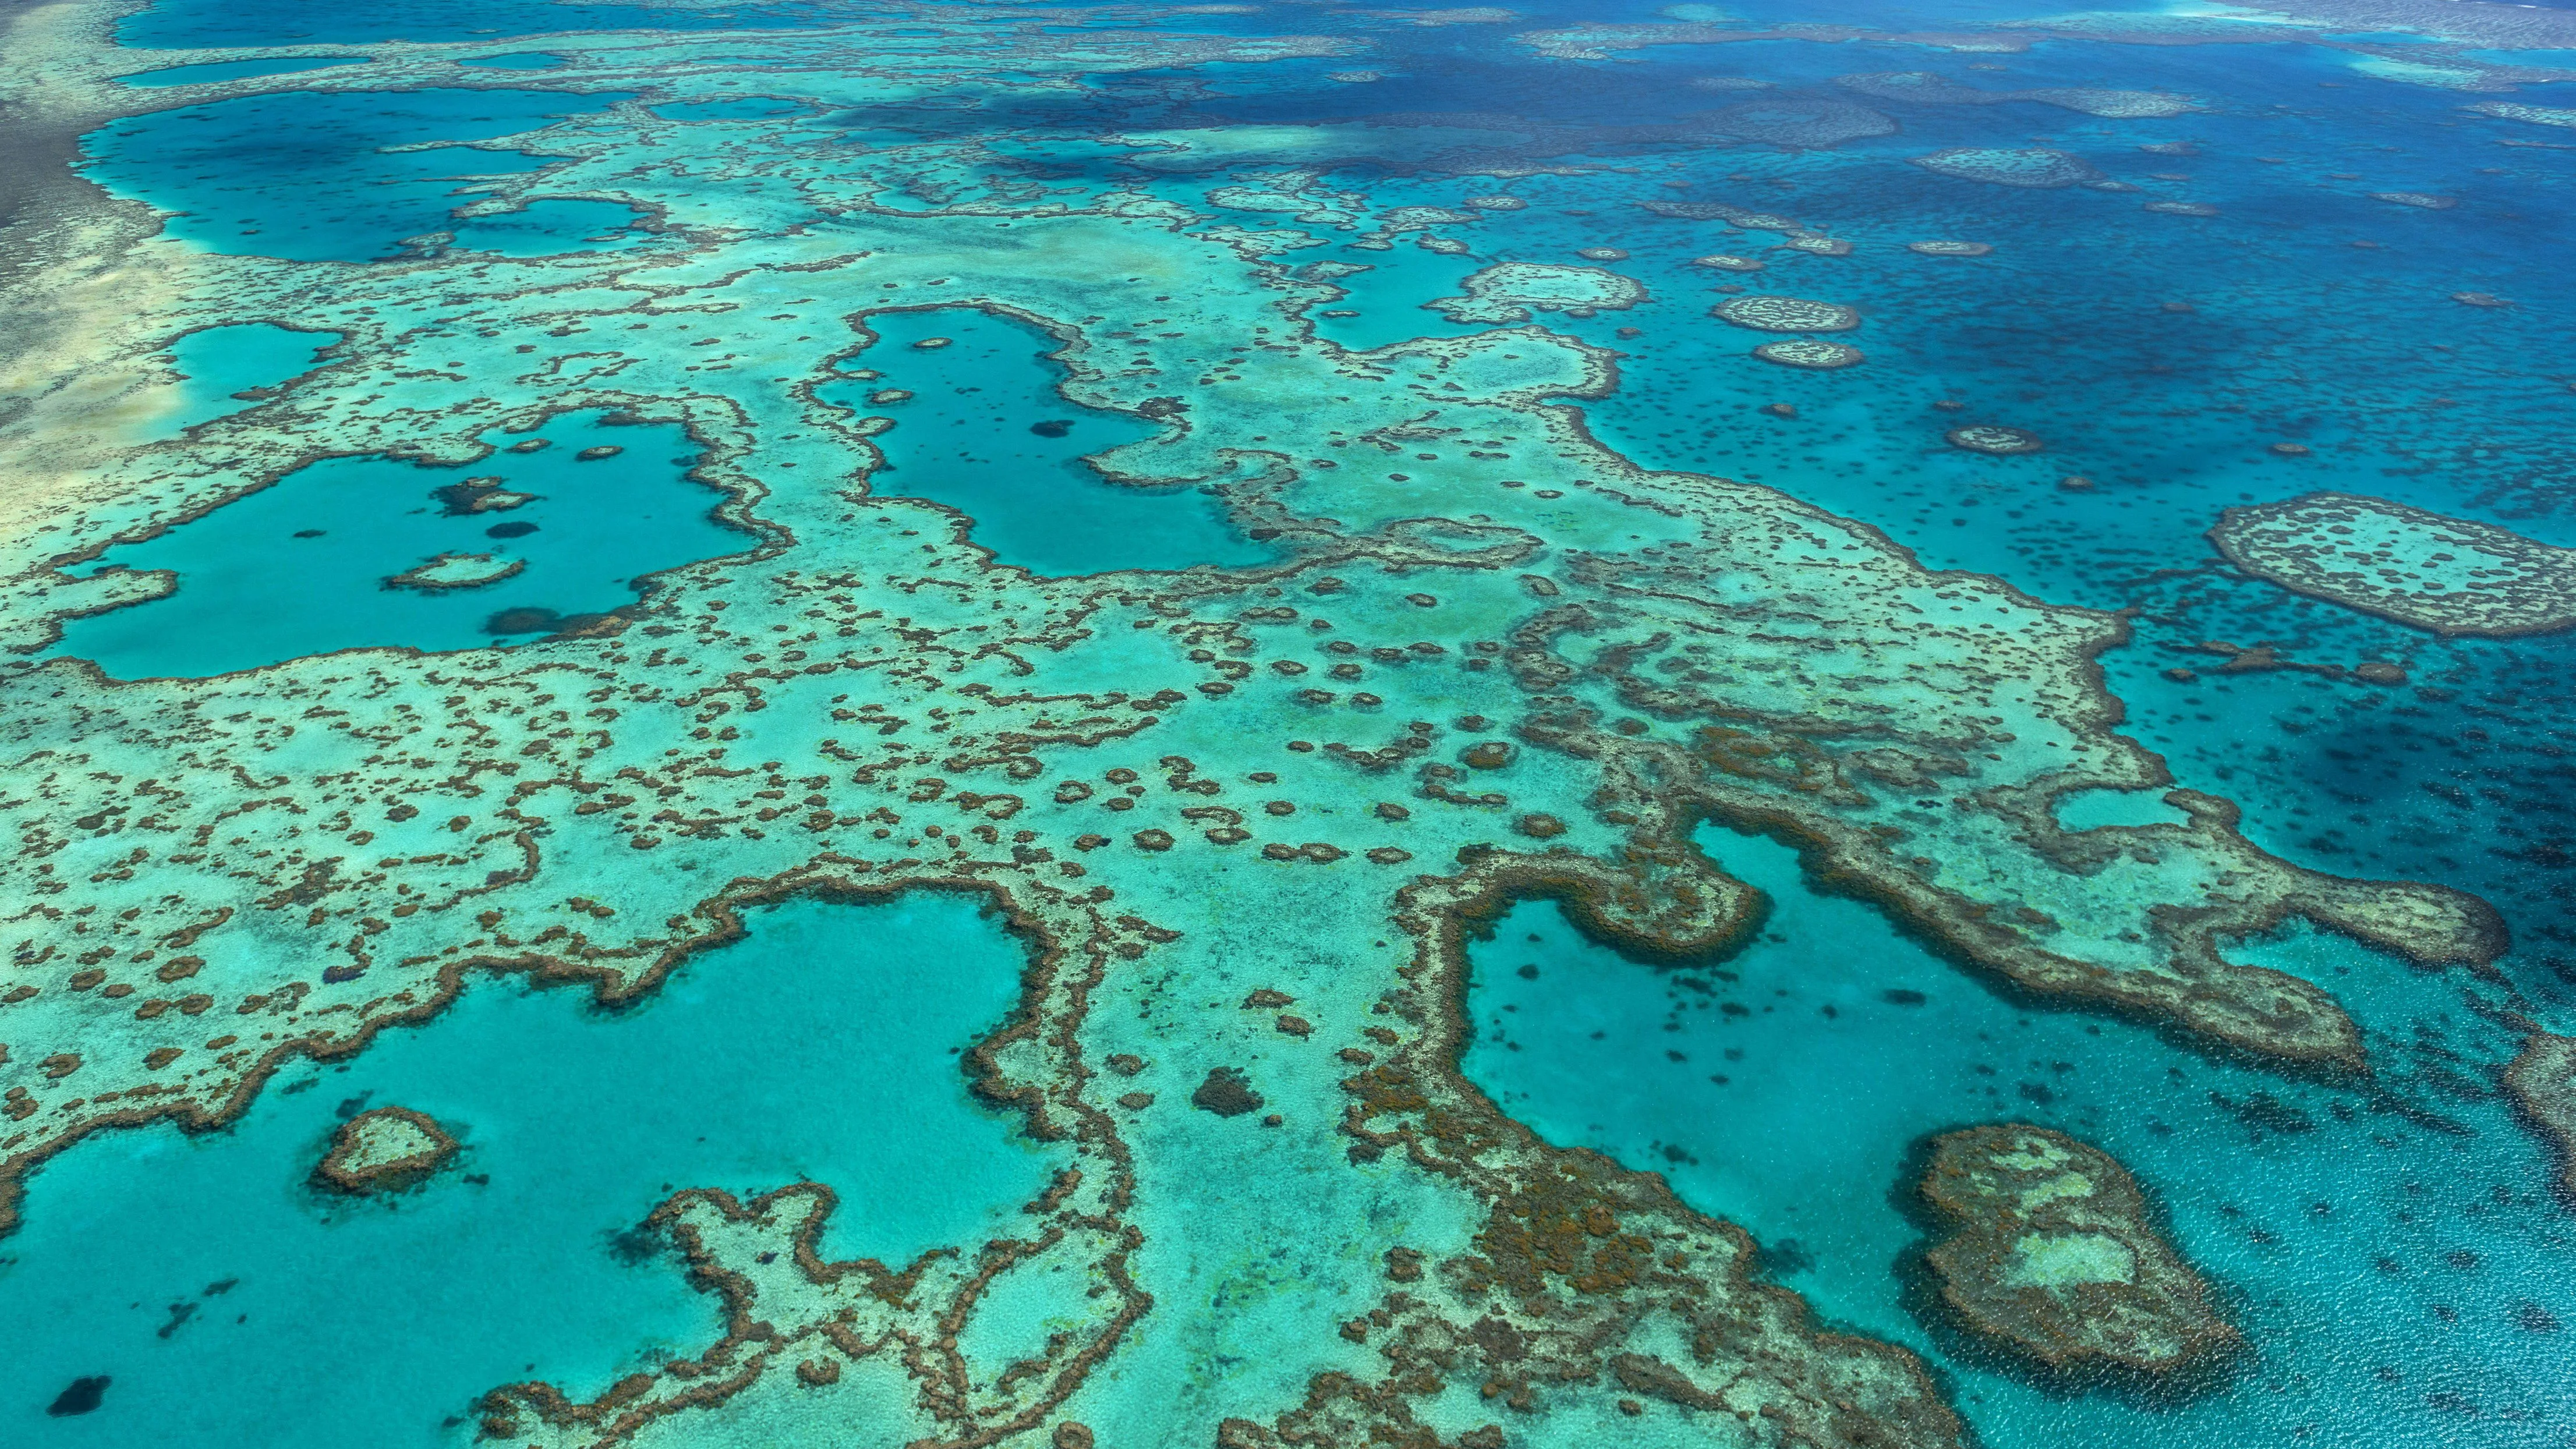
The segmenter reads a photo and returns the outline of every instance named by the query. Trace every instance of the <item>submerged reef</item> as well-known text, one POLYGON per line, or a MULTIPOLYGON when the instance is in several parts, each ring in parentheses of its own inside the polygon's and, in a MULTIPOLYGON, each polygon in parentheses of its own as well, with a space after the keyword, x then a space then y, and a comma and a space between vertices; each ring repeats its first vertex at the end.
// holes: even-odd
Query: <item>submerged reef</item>
POLYGON ((2019 188, 2050 189, 2103 182, 2106 178, 2089 163, 2071 154, 2046 148, 1980 148, 1960 147, 1941 150, 1912 160, 1912 164, 1948 177, 2019 188))
MULTIPOLYGON (((877 1256, 832 1234, 868 1206, 846 1183, 671 1184, 641 1229, 718 1316, 622 1374, 476 1386, 480 1433, 522 1445, 806 1442, 863 1422, 891 1441, 1145 1445, 1174 1423, 1204 1443, 1504 1443, 1504 1421, 1577 1436, 1648 1414, 1779 1443, 1951 1446, 1964 1429, 1915 1353, 1827 1327, 1755 1267, 1752 1241, 1640 1171, 1539 1138, 1459 1075, 1465 943, 1532 896, 1641 955, 1686 959, 1744 942, 1766 903, 1690 843, 1705 821, 1794 843, 1819 887, 1866 901, 2020 1001, 2132 1018, 2209 1048, 2326 1075, 2367 1070, 2363 1033, 2323 984, 2250 962, 2242 943, 2304 923, 2429 967, 2488 963, 2506 944, 2496 912, 2458 890, 2329 874, 2270 854, 2130 733, 2099 661, 2137 626, 1926 559, 1879 528, 1744 477, 1643 464, 1594 432, 1621 356, 1530 316, 1651 306, 1643 284, 1595 267, 1460 262, 1459 231, 1547 208, 1487 191, 1535 177, 1609 185, 1566 134, 1483 112, 1420 123, 1146 125, 1131 118, 1197 89, 1184 67, 1343 62, 1354 38, 1212 34, 1227 6, 1062 32, 929 11, 756 34, 763 97, 742 94, 744 33, 548 35, 523 131, 486 137, 452 230, 343 238, 347 254, 303 261, 185 237, 186 208, 56 177, 9 273, 14 379, 0 438, 20 472, 0 507, 0 724, 17 849, 0 862, 0 1234, 41 1210, 88 1139, 140 1129, 220 1130, 304 1062, 339 1062, 477 992, 527 983, 639 1007, 766 904, 954 892, 990 909, 1027 951, 1014 1003, 953 1056, 976 1099, 1065 1164, 990 1237, 877 1256), (703 486, 725 537, 594 580, 612 591, 492 610, 513 647, 270 649, 221 674, 117 680, 73 647, 79 627, 180 587, 100 563, 351 458, 475 468, 594 411, 664 437, 579 466, 703 486), (925 360, 957 360, 989 319, 1033 330, 1049 395, 1007 433, 1071 444, 970 510, 943 503, 936 431, 925 360), (227 412, 173 427, 172 337, 278 319, 333 331, 326 355, 227 412), (999 525, 1073 518, 1086 488, 1192 515, 1230 550, 1032 565, 999 525), (1362 344, 1332 330, 1402 263, 1437 264, 1438 313, 1483 331, 1362 344), (473 227, 556 197, 641 217, 615 245, 482 247, 473 227), (959 139, 953 120, 1086 107, 1088 132, 959 139), (2058 805, 2096 791, 2160 798, 2155 819, 2067 829, 2058 805), (1461 177, 1386 206, 1341 184, 1368 170, 1461 177), (926 318, 953 342, 923 354, 885 339, 926 318), (1309 259, 1326 233, 1386 264, 1309 259)), ((279 84, 339 97, 423 93, 526 38, 367 42, 365 66, 168 93, 207 128, 279 84)), ((87 24, 12 119, 62 137, 129 124, 101 2, 74 0, 87 24)), ((1731 108, 1682 127, 1695 145, 1885 134, 1877 113, 1840 100, 1731 108)), ((1789 237, 1783 270, 1842 246, 1771 210, 1655 199, 1616 214, 1670 242, 1715 224, 1789 237)), ((362 578, 463 607, 504 557, 411 543, 362 578)), ((333 1152, 346 1173, 458 1150, 435 1123, 387 1109, 333 1152)), ((436 498, 491 539, 558 537, 540 490, 436 498)), ((1854 306, 1739 294, 1715 315, 1759 333, 1849 331, 1854 306)), ((2094 175, 2059 152, 1959 150, 1947 174, 2052 187, 2094 175)), ((1858 350, 1810 336, 1756 349, 1792 367, 1845 366, 1858 350)), ((1630 29, 1600 27, 1543 42, 1566 56, 1629 49, 1630 29)))
POLYGON ((2004 91, 1985 91, 1957 83, 1934 73, 1920 71, 1846 75, 1834 78, 1837 85, 1875 99, 1937 105, 1989 105, 2020 101, 2050 105, 2099 117, 2115 119, 2165 118, 2184 114, 2203 108, 2194 98, 2161 92, 2082 88, 2041 88, 2004 91))
POLYGON ((1731 298, 1712 309, 1712 315, 1735 325, 1761 331, 1790 332, 1846 331, 1857 327, 1862 319, 1858 310, 1841 304, 1770 294, 1758 294, 1731 298))
POLYGON ((2229 508, 2208 536, 2237 568, 2296 592, 2444 635, 2510 636, 2555 631, 2576 623, 2576 551, 2546 545, 2493 525, 2458 519, 2386 500, 2342 493, 2313 493, 2278 503, 2229 508))
POLYGON ((1941 1308, 1966 1331, 2042 1369, 2078 1378, 2106 1370, 2156 1377, 2207 1363, 2238 1348, 2241 1336, 2211 1305, 2208 1284, 2156 1231, 2139 1188, 2126 1169, 2108 1155, 2061 1133, 2025 1124, 1967 1128, 1935 1138, 1918 1191, 1948 1233, 1925 1252, 1925 1264, 1939 1284, 1941 1308))
POLYGON ((1422 304, 1455 323, 1528 323, 1533 311, 1563 312, 1573 317, 1588 317, 1601 310, 1625 310, 1638 304, 1646 295, 1642 284, 1601 268, 1510 262, 1484 268, 1464 278, 1465 296, 1435 299, 1422 304))
POLYGON ((1972 424, 1949 430, 1944 437, 1948 443, 1963 450, 2001 456, 2024 454, 2044 450, 2045 442, 2038 435, 2023 429, 1993 424, 1972 424))
POLYGON ((1760 344, 1752 349, 1752 355, 1763 360, 1793 367, 1815 370, 1833 370, 1856 365, 1866 359, 1860 348, 1819 338, 1796 338, 1760 344))
POLYGON ((2576 1038, 2534 1031, 2503 1074, 2504 1087, 2519 1110, 2549 1144, 2558 1162, 2557 1187, 2563 1199, 2576 1205, 2576 1038))
POLYGON ((2545 107, 2516 102, 2481 102, 2465 108, 2473 113, 2532 124, 2563 128, 2576 128, 2576 108, 2545 107))
POLYGON ((363 1112, 347 1120, 334 1135, 330 1149, 314 1171, 316 1180, 338 1191, 351 1194, 394 1192, 413 1186, 446 1164, 458 1150, 459 1143, 434 1119, 405 1107, 386 1107, 363 1112))

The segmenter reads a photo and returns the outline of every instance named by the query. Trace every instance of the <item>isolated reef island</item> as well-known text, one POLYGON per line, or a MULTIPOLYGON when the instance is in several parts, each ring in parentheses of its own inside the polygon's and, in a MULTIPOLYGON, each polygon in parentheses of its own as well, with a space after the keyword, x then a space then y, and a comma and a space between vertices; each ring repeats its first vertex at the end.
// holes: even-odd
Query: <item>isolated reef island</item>
POLYGON ((0 185, 0 801, 0 1312, 44 1330, 0 1367, 0 1436, 13 1444, 864 1446, 2543 1444, 2574 1434, 2560 1326, 2576 1306, 2555 1153, 2569 1150, 2569 673, 2529 635, 2568 623, 2566 153, 2550 140, 2576 16, 2472 1, 2300 0, 2254 13, 1279 7, 55 0, 6 12, 0 87, 15 151, 0 185))

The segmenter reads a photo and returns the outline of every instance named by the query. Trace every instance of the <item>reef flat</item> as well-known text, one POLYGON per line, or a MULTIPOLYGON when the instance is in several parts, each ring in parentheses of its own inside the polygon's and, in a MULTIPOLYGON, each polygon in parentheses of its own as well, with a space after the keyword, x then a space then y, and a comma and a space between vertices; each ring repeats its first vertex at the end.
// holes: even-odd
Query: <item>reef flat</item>
MULTIPOLYGON (((1791 894, 1746 883, 1701 847, 1712 825, 1793 847, 1807 882, 1894 921, 1998 1001, 2313 1082, 2360 1083, 2413 1050, 2380 1014, 2392 980, 2448 992, 2505 954, 2504 918, 2468 891, 2317 855, 2147 739, 2112 677, 2166 625, 2112 597, 2065 601, 1889 522, 1840 473, 1925 468, 2054 500, 2059 454, 2103 446, 2037 392, 1982 387, 1968 426, 1935 380, 1947 323, 2053 263, 2039 237, 2138 158, 2010 145, 2003 107, 2041 103, 2108 126, 2234 123, 2137 86, 2025 85, 1906 125, 1835 93, 1831 48, 1867 36, 1954 56, 2022 54, 2029 35, 1623 21, 1535 39, 1501 11, 1248 15, 1233 7, 607 13, 314 17, 153 9, 148 55, 113 5, 80 0, 14 15, 0 76, 13 117, 88 165, 47 168, 8 222, 0 702, 14 852, 0 862, 0 1230, 28 1243, 81 1210, 82 1162, 145 1140, 212 1146, 300 1092, 511 994, 581 996, 600 1031, 672 1021, 701 972, 781 912, 967 902, 1009 946, 1015 981, 971 1023, 891 1008, 864 1050, 961 1099, 938 1133, 1039 1179, 948 1167, 903 1180, 825 1151, 633 1182, 619 1214, 544 1240, 654 1280, 694 1309, 404 1398, 402 1435, 560 1445, 836 1442, 857 1426, 918 1443, 1966 1443, 1973 1431, 1937 1348, 1811 1310, 1719 1200, 1533 1129, 1463 1076, 1471 950, 1533 898, 1645 961, 1702 967, 1754 949, 1791 894), (1434 64, 1418 35, 1533 68, 1740 42, 1821 53, 1760 100, 1641 115, 1390 109, 1434 64), (1726 408, 1692 451, 1657 442, 1640 408, 1726 408), (1773 427, 1805 470, 1751 466, 1773 427)), ((506 1148, 484 1118, 407 1091, 275 1154, 364 1186, 321 1231, 402 1217, 506 1148)), ((785 1052, 717 1058, 706 1093, 759 1117, 935 1121, 914 1098, 857 1094, 853 1069, 785 1052)), ((862 1033, 796 979, 792 952, 751 966, 838 1042, 862 1033)), ((2386 226, 2486 214, 2375 206, 2386 226)), ((2134 1185, 2081 1158, 2105 1204, 2134 1185)))
POLYGON ((341 1192, 355 1193, 399 1191, 418 1182, 453 1158, 459 1145, 434 1119, 404 1107, 376 1108, 353 1117, 336 1132, 331 1148, 316 1168, 316 1177, 341 1192))
POLYGON ((2209 537, 2230 562, 2259 578, 2342 606, 2444 634, 2504 636, 2555 631, 2576 622, 2576 551, 2546 545, 2492 525, 2448 517, 2384 499, 2319 492, 2280 503, 2229 509, 2209 537))
POLYGON ((2576 1039, 2535 1032, 2506 1069, 2503 1082, 2518 1108, 2549 1143, 2559 1162, 2558 1186, 2561 1193, 2576 1202, 2576 1039))
POLYGON ((1967 1328, 2050 1370, 2079 1373, 2109 1369, 2161 1376, 2233 1351, 2242 1339, 2211 1305, 2208 1286, 2155 1230, 2133 1178, 2111 1157, 2055 1131, 2015 1124, 1967 1129, 1936 1138, 1919 1187, 1924 1200, 1951 1231, 1924 1254, 1940 1285, 1941 1303, 1967 1328))

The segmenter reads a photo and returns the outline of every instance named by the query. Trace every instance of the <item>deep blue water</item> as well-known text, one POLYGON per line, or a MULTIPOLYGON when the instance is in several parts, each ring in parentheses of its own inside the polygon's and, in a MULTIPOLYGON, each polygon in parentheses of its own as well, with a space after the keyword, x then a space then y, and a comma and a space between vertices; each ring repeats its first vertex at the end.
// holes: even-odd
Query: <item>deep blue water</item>
POLYGON ((251 1445, 345 1449, 357 1423, 372 1446, 441 1445, 484 1390, 538 1374, 595 1395, 623 1373, 702 1348, 721 1331, 716 1299, 692 1290, 665 1243, 633 1231, 676 1187, 721 1187, 744 1196, 808 1178, 832 1184, 840 1203, 818 1246, 827 1259, 873 1257, 898 1266, 934 1245, 978 1242, 1006 1228, 1053 1174, 1056 1158, 970 1096, 957 1054, 1003 1021, 1016 1001, 1024 950, 967 897, 918 893, 882 904, 800 900, 750 913, 746 940, 698 955, 637 1006, 603 1012, 576 986, 531 991, 515 979, 474 979, 459 1002, 423 1026, 392 1030, 346 1065, 290 1064, 233 1126, 193 1138, 166 1126, 107 1133, 46 1167, 29 1182, 22 1228, 0 1245, 0 1313, 26 1329, 0 1361, 0 1439, 17 1446, 251 1445), (390 1199, 350 1200, 315 1189, 307 1180, 344 1116, 390 1104, 428 1113, 463 1143, 459 1157, 420 1188, 390 1199), (99 1409, 73 1418, 43 1412, 75 1377, 111 1379, 99 1409))
POLYGON ((531 6, 506 0, 368 0, 344 4, 304 0, 161 0, 121 20, 116 35, 122 45, 146 48, 288 45, 302 43, 351 44, 383 41, 462 42, 513 36, 604 30, 682 31, 786 23, 814 14, 818 7, 803 4, 747 5, 733 9, 588 4, 531 6))
POLYGON ((596 414, 563 415, 528 435, 495 434, 484 440, 497 451, 466 467, 429 467, 376 455, 324 459, 147 540, 111 548, 90 569, 169 570, 177 588, 162 597, 67 621, 54 654, 93 660, 115 678, 213 675, 336 650, 377 646, 448 650, 518 642, 635 601, 648 574, 750 547, 750 537, 711 516, 720 495, 686 476, 697 455, 675 425, 617 425, 596 414), (441 554, 485 554, 524 565, 510 577, 471 587, 395 587, 388 581, 441 554), (529 496, 505 510, 470 511, 452 494, 470 479, 497 479, 486 492, 529 496), (601 447, 619 451, 586 461, 580 453, 601 447), (527 453, 510 449, 539 439, 547 446, 527 453))
MULTIPOLYGON (((120 194, 139 196, 177 214, 164 222, 168 232, 213 251, 311 261, 366 261, 397 255, 406 239, 447 230, 463 178, 527 173, 548 164, 544 157, 463 145, 545 127, 556 118, 598 110, 621 97, 537 91, 426 89, 400 92, 278 93, 159 112, 112 124, 86 138, 92 179, 120 194), (388 152, 384 148, 439 143, 431 149, 388 152)), ((586 214, 569 222, 576 240, 596 220, 586 214)))

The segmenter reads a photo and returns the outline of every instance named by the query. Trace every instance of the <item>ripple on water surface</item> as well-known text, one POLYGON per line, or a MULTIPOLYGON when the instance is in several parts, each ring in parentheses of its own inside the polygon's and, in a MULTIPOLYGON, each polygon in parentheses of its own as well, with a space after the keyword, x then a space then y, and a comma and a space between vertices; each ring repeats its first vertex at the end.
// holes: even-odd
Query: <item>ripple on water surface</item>
POLYGON ((1049 357, 1055 340, 1030 325, 966 307, 872 314, 866 321, 879 339, 843 366, 876 372, 873 378, 846 378, 817 388, 820 399, 896 423, 873 439, 888 461, 869 480, 873 493, 929 499, 972 517, 971 538, 1005 562, 1044 576, 1082 575, 1121 569, 1177 570, 1196 564, 1247 566, 1272 561, 1275 551, 1236 530, 1215 498, 1187 487, 1140 488, 1109 482, 1089 461, 1108 450, 1154 438, 1164 429, 1143 417, 1074 404, 1058 390, 1065 370, 1049 357))
POLYGON ((810 1177, 840 1196, 818 1248, 831 1261, 864 1256, 899 1264, 942 1244, 975 1250, 1045 1186, 1056 1159, 971 1097, 958 1056, 1013 1008, 1025 953, 971 897, 923 892, 869 905, 802 899, 747 915, 748 938, 697 956, 632 1009, 600 1011, 577 986, 530 992, 507 980, 475 980, 459 1003, 421 1027, 390 1031, 345 1066, 289 1065, 231 1128, 193 1139, 166 1125, 108 1133, 74 1148, 30 1179, 20 1232, 0 1242, 0 1316, 29 1330, 0 1361, 0 1441, 16 1445, 247 1445, 348 1449, 352 1424, 384 1449, 459 1442, 454 1424, 484 1389, 538 1375, 588 1395, 665 1354, 697 1352, 721 1334, 716 1299, 691 1290, 675 1254, 635 1227, 674 1190, 717 1186, 744 1196, 810 1177), (423 1111, 463 1142, 459 1155, 421 1187, 388 1199, 339 1198, 307 1182, 341 1120, 385 1105, 423 1111), (94 1411, 49 1416, 46 1411, 76 1379, 109 1379, 94 1411))
POLYGON ((169 570, 176 589, 160 597, 68 621, 52 654, 93 660, 113 678, 203 677, 351 648, 398 645, 439 652, 523 640, 633 602, 644 575, 745 549, 751 539, 711 516, 716 492, 687 478, 690 444, 674 425, 615 425, 598 414, 562 415, 528 435, 493 434, 494 454, 464 467, 427 467, 374 455, 321 460, 154 537, 107 550, 92 569, 169 570), (439 573, 415 574, 441 558, 449 562, 439 573))
POLYGON ((2566 1429, 2550 1385, 2565 1381, 2557 1325, 2576 1313, 2576 1294, 2559 1270, 2565 1222, 2545 1198, 2548 1166, 2492 1095, 2430 1094, 2420 1051, 2482 1050, 2479 1024, 2460 1020, 2451 984, 2334 939, 2301 934, 2229 955, 2327 982, 2363 1024, 2390 1096, 2439 1106, 2440 1120, 2406 1117, 2366 1090, 2337 1090, 2179 1050, 2141 1028, 2076 1012, 2020 1009, 1922 948, 1869 906, 1809 891, 1787 846, 1708 828, 1702 846, 1729 871, 1770 894, 1776 908, 1757 940, 1732 957, 1659 971, 1584 939, 1548 903, 1521 904, 1474 950, 1465 1074, 1551 1143, 1592 1147, 1665 1176, 1686 1203, 1750 1230, 1773 1273, 1831 1322, 1913 1346, 1955 1377, 1953 1400, 1990 1448, 2189 1442, 2225 1449, 2299 1442, 2390 1445, 2535 1444, 2566 1429), (1928 1334, 1906 1306, 1906 1264, 1924 1236, 1910 1217, 1909 1152, 1929 1133, 2006 1120, 2054 1127, 2113 1154, 2136 1175, 2250 1342, 2255 1362, 2214 1392, 2174 1408, 2042 1393, 1928 1334))

